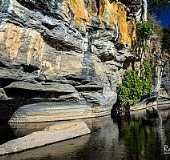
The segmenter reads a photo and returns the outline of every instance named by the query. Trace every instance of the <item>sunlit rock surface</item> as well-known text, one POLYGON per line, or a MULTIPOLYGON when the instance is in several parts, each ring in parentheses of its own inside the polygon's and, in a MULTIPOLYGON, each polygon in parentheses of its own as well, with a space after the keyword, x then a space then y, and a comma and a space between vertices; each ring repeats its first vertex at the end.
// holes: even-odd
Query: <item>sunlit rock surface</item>
POLYGON ((89 103, 88 104, 74 103, 69 103, 63 102, 63 104, 55 102, 40 102, 42 103, 37 103, 24 106, 20 107, 13 115, 10 120, 9 123, 18 122, 24 123, 39 122, 44 122, 53 121, 58 120, 56 121, 69 120, 83 118, 91 118, 99 116, 105 116, 109 114, 110 112, 105 108, 100 106, 100 107, 93 105, 89 103))
MULTIPOLYGON (((30 103, 41 102, 43 97, 48 99, 42 101, 58 101, 63 102, 66 100, 70 102, 77 102, 90 103, 91 105, 109 113, 117 98, 116 89, 117 83, 121 82, 121 75, 126 67, 125 63, 127 58, 132 56, 129 51, 136 37, 135 32, 136 29, 135 22, 142 19, 142 5, 140 0, 131 1, 125 2, 126 1, 94 0, 30 0, 0 0, 0 87, 4 89, 8 96, 14 98, 16 105, 12 107, 12 111, 9 116, 19 107, 30 103), (58 88, 55 84, 70 86, 69 90, 74 87, 74 93, 67 93, 67 86, 61 94, 55 94, 46 89, 46 97, 42 94, 37 94, 28 87, 34 86, 38 90, 43 88, 35 86, 38 84, 43 85, 49 85, 49 81, 51 86, 58 88), (28 97, 28 91, 31 92, 28 97), (23 82, 15 82, 17 81, 25 81, 23 82), (22 85, 25 89, 21 88, 22 85), (15 87, 10 87, 15 85, 15 87)), ((2 108, 6 108, 6 103, 3 102, 2 108)), ((0 117, 5 118, 1 112, 0 117)), ((96 116, 102 115, 99 112, 96 116)), ((36 91, 40 93, 41 91, 36 91)))

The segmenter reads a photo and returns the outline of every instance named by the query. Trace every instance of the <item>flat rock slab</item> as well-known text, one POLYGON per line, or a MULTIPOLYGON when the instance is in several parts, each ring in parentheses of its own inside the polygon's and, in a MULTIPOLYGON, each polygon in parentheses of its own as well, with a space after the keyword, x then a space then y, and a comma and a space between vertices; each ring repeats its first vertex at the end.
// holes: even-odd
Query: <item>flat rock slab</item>
POLYGON ((49 92, 66 93, 72 93, 76 92, 75 88, 71 85, 67 84, 55 83, 46 83, 42 84, 40 83, 36 83, 24 82, 20 81, 18 82, 14 82, 9 85, 6 88, 5 86, 5 90, 14 90, 12 89, 23 90, 33 91, 42 92, 49 92))
POLYGON ((41 131, 33 132, 33 133, 18 139, 12 140, 2 145, 0 145, 0 153, 1 157, 3 155, 15 153, 20 152, 31 149, 41 147, 46 145, 51 144, 62 141, 74 138, 88 134, 91 132, 85 122, 81 121, 76 121, 74 122, 67 122, 60 124, 56 124, 48 127, 41 131))

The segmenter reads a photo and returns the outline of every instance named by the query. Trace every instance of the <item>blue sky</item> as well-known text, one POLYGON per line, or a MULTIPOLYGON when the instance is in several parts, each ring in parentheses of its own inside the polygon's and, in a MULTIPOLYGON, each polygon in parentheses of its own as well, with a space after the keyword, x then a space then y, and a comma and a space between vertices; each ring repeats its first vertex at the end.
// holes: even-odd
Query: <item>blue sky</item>
POLYGON ((158 7, 153 9, 154 14, 157 20, 162 26, 166 28, 166 27, 170 26, 170 4, 164 7, 159 7, 158 9, 158 7))

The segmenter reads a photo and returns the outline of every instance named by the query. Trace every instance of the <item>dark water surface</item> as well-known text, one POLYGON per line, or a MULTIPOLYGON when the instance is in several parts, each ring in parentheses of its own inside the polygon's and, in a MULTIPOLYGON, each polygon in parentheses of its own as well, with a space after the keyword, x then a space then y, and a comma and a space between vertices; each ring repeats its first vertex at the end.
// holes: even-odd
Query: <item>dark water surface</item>
MULTIPOLYGON (((155 124, 150 124, 139 121, 132 121, 122 120, 118 122, 114 122, 110 117, 104 117, 106 118, 92 119, 91 122, 88 122, 90 127, 97 129, 96 131, 91 134, 78 138, 63 142, 24 152, 12 155, 0 157, 0 160, 170 160, 170 155, 164 153, 164 146, 165 144, 170 146, 170 119, 166 119, 162 124, 160 121, 155 121, 155 124)), ((5 129, 2 133, 2 127, 0 130, 1 142, 3 142, 3 138, 7 140, 9 139, 9 135, 14 136, 14 133, 20 136, 24 133, 24 125, 19 129, 15 129, 12 135, 10 128, 6 128, 6 136, 4 133, 5 129)), ((25 133, 33 132, 31 130, 29 131, 30 126, 26 125, 25 128, 25 133)), ((39 126, 41 127, 44 125, 42 124, 34 126, 31 126, 35 128, 39 126)))

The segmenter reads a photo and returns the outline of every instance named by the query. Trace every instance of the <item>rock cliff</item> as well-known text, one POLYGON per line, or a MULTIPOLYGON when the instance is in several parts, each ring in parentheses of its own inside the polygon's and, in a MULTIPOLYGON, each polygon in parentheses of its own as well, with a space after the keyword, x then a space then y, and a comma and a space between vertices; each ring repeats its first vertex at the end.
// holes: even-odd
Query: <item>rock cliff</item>
POLYGON ((136 37, 135 28, 135 22, 141 20, 143 16, 143 5, 141 0, 116 1, 112 0, 0 0, 0 88, 3 88, 6 99, 1 100, 1 111, 0 118, 10 117, 17 108, 20 107, 18 112, 13 115, 13 121, 20 119, 21 113, 25 116, 29 116, 36 121, 39 121, 39 117, 45 121, 58 119, 60 120, 82 118, 101 116, 109 114, 113 104, 115 104, 117 95, 116 90, 117 83, 121 80, 121 74, 126 67, 125 62, 131 56, 130 49, 133 45, 136 37), (53 110, 56 110, 50 120, 48 116, 53 110))

